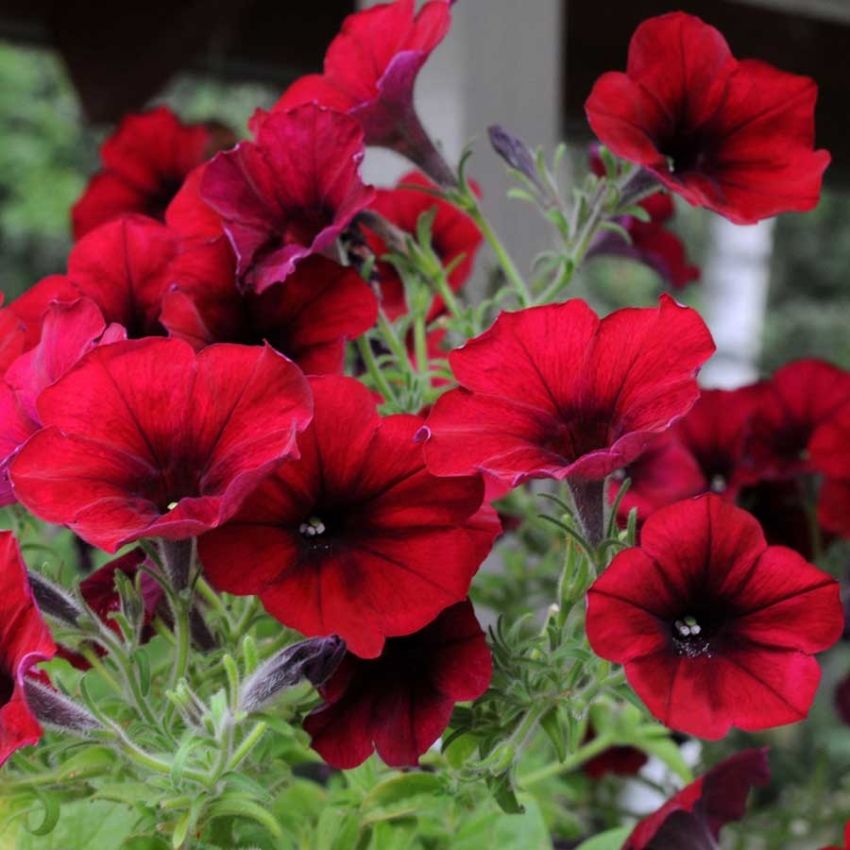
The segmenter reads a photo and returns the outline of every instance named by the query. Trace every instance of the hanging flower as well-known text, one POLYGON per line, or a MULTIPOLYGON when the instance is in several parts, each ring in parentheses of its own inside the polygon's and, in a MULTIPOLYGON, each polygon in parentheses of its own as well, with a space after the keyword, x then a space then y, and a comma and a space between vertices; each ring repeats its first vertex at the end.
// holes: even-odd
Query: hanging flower
POLYGON ((326 54, 323 74, 306 75, 293 83, 274 107, 275 112, 308 103, 314 103, 355 116, 364 129, 366 144, 388 147, 409 158, 439 183, 443 183, 440 173, 432 173, 431 158, 433 147, 416 113, 413 99, 415 82, 421 68, 448 32, 451 21, 450 3, 445 0, 428 0, 416 14, 414 0, 397 0, 354 13, 344 21, 340 34, 333 40, 326 54))
POLYGON ((526 479, 542 477, 600 479, 635 460, 654 435, 666 429, 692 406, 699 393, 695 378, 698 368, 715 350, 709 333, 699 314, 663 295, 658 308, 625 308, 601 319, 581 300, 501 314, 492 328, 449 355, 449 362, 461 387, 439 397, 422 431, 428 468, 438 475, 455 475, 483 471, 516 485, 526 479))
POLYGON ((709 208, 738 224, 749 224, 782 212, 811 210, 819 201, 822 175, 831 158, 826 151, 813 151, 816 85, 811 79, 780 71, 761 61, 735 59, 721 33, 698 18, 678 11, 644 21, 631 39, 626 73, 608 72, 598 79, 586 103, 587 118, 598 139, 615 154, 643 166, 663 184, 692 204, 709 208))
POLYGON ((736 754, 717 765, 678 793, 654 813, 639 822, 623 846, 623 850, 716 850, 720 831, 725 824, 741 819, 745 812, 747 798, 752 787, 766 785, 770 778, 766 750, 749 749, 736 754))
POLYGON ((471 603, 464 601, 445 610, 431 623, 413 635, 388 639, 380 657, 362 660, 349 652, 331 679, 320 689, 326 703, 306 718, 304 728, 312 736, 312 746, 333 767, 348 769, 362 764, 375 750, 385 763, 393 767, 413 766, 447 727, 455 703, 479 697, 489 686, 492 673, 492 659, 485 637, 477 621, 471 603))
POLYGON ((271 615, 308 636, 338 634, 354 655, 372 658, 380 654, 386 638, 407 635, 426 625, 442 610, 466 597, 472 577, 489 551, 500 527, 492 510, 481 511, 485 487, 478 476, 437 479, 425 469, 421 448, 412 439, 422 420, 408 414, 379 418, 371 393, 355 379, 329 376, 310 379, 316 408, 313 423, 299 441, 301 459, 281 465, 246 502, 230 523, 199 539, 199 554, 206 573, 219 590, 242 595, 257 594, 271 615))
POLYGON ((34 602, 27 578, 27 572, 16 540, 10 531, 1 531, 0 536, 0 601, 4 613, 0 621, 0 764, 4 763, 14 752, 22 747, 37 743, 42 733, 41 727, 25 698, 25 678, 35 665, 53 657, 56 652, 56 646, 34 602))
POLYGON ((640 546, 621 552, 588 592, 587 634, 592 647, 600 656, 624 665, 627 679, 655 717, 673 729, 705 738, 720 739, 732 726, 752 732, 805 719, 821 676, 814 654, 832 646, 843 632, 843 615, 837 582, 789 549, 768 546, 756 519, 712 493, 658 510, 648 518, 642 529, 640 546))
POLYGON ((362 183, 357 172, 364 153, 362 129, 353 118, 311 104, 269 115, 258 127, 256 142, 244 141, 232 150, 218 154, 203 170, 200 187, 201 199, 221 217, 223 226, 236 254, 238 279, 243 286, 259 293, 289 277, 300 260, 330 248, 355 215, 373 201, 374 191, 362 183))
POLYGON ((168 204, 189 172, 230 139, 216 134, 204 124, 185 125, 168 107, 159 107, 146 112, 126 116, 112 135, 107 138, 101 148, 102 169, 93 176, 72 211, 74 237, 79 239, 94 228, 126 213, 139 213, 161 220, 168 204))
POLYGON ((11 475, 17 498, 40 518, 67 525, 86 541, 111 552, 144 536, 176 540, 194 536, 231 517, 254 487, 281 460, 296 455, 295 436, 309 423, 311 408, 309 389, 299 369, 272 349, 220 344, 196 353, 180 340, 145 339, 97 347, 56 383, 41 393, 37 406, 43 429, 30 439, 12 463, 11 475))

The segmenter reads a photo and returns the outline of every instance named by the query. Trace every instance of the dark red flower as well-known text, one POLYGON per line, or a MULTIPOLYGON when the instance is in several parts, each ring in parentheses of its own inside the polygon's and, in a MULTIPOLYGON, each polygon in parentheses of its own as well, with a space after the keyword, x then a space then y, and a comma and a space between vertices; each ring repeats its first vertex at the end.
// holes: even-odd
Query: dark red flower
POLYGON ((714 767, 701 777, 679 792, 658 810, 639 822, 623 846, 623 850, 716 850, 720 831, 725 824, 741 819, 745 813, 747 798, 752 787, 766 785, 770 778, 766 750, 751 749, 737 753, 714 767))
POLYGON ((743 480, 750 480, 751 476, 744 468, 744 453, 752 418, 761 403, 765 388, 763 383, 732 390, 711 389, 702 391, 700 397, 689 412, 672 429, 673 435, 692 455, 700 467, 704 480, 702 491, 710 491, 733 500, 743 480))
POLYGON ((0 764, 4 763, 14 752, 22 747, 37 743, 41 736, 41 726, 27 704, 24 692, 24 679, 35 664, 53 657, 56 652, 56 646, 34 602, 27 577, 26 567, 22 559, 17 542, 11 532, 1 531, 0 536, 0 599, 2 606, 0 621, 0 764))
POLYGON ((257 594, 271 615, 308 636, 338 634, 353 653, 365 658, 379 655, 387 637, 405 636, 421 628, 445 608, 465 598, 472 578, 491 547, 499 526, 492 511, 480 512, 485 488, 478 476, 437 479, 426 471, 421 449, 412 439, 422 420, 408 415, 378 417, 370 391, 354 379, 329 376, 311 379, 316 409, 312 425, 299 440, 301 459, 281 465, 251 496, 231 522, 199 539, 199 557, 216 588, 235 594, 257 594))
MULTIPOLYGON (((446 268, 454 264, 448 278, 449 286, 457 292, 469 278, 482 237, 478 228, 471 218, 452 204, 425 192, 401 187, 407 185, 420 186, 436 190, 434 184, 419 172, 413 171, 403 176, 395 189, 377 189, 372 209, 400 229, 415 236, 417 225, 421 214, 434 210, 434 218, 431 232, 433 249, 446 268)), ((402 282, 393 266, 385 262, 378 262, 377 266, 382 296, 382 307, 389 318, 394 319, 408 311, 402 282)), ((390 251, 380 236, 370 231, 367 236, 368 246, 378 258, 390 251)), ((446 309, 441 297, 436 297, 427 317, 429 323, 446 309)))
POLYGON ((826 530, 846 538, 850 537, 850 478, 828 478, 823 481, 820 491, 817 510, 819 523, 826 530))
POLYGON ((460 388, 446 393, 435 404, 423 433, 428 467, 438 475, 466 474, 480 469, 515 484, 533 477, 600 479, 635 459, 654 435, 666 429, 689 409, 699 395, 695 377, 698 368, 715 350, 709 332, 698 314, 663 295, 659 307, 621 309, 601 319, 580 299, 501 315, 491 329, 448 356, 460 388))
MULTIPOLYGON (((850 373, 822 360, 806 359, 792 362, 777 370, 758 399, 749 423, 749 434, 745 448, 750 474, 758 478, 786 478, 813 471, 812 438, 821 426, 826 426, 843 406, 850 408, 850 373)), ((832 464, 818 467, 828 474, 839 475, 832 464)), ((848 477, 850 477, 850 463, 846 463, 848 477)))
POLYGON ((290 86, 275 106, 274 110, 287 109, 310 102, 354 115, 364 127, 367 143, 403 150, 411 144, 410 133, 420 127, 414 111, 413 92, 418 73, 430 54, 447 34, 451 21, 450 4, 444 0, 430 0, 416 13, 414 0, 397 0, 354 13, 345 19, 340 34, 332 41, 326 54, 323 73, 302 77, 290 86))
MULTIPOLYGON (((676 290, 683 288, 689 283, 700 278, 700 268, 689 263, 684 245, 677 235, 664 226, 673 217, 675 209, 672 199, 666 191, 659 191, 642 200, 639 204, 649 216, 649 221, 643 221, 633 216, 621 216, 616 222, 627 231, 631 241, 626 241, 621 235, 608 231, 600 231, 588 251, 588 259, 597 256, 617 256, 643 263, 653 269, 667 286, 676 290)), ((594 146, 591 151, 590 163, 592 172, 600 176, 605 175, 605 167, 598 153, 598 146, 594 146)))
POLYGON ((622 470, 622 474, 609 482, 609 501, 614 501, 622 485, 622 478, 628 478, 630 482, 629 488, 619 504, 619 517, 622 522, 626 521, 632 509, 637 509, 638 522, 643 522, 654 510, 706 491, 706 482, 698 463, 691 453, 669 432, 664 432, 653 439, 636 459, 622 470))
POLYGON ((84 193, 74 206, 72 213, 74 235, 77 240, 99 225, 128 213, 139 213, 161 220, 168 204, 189 172, 215 151, 224 138, 220 139, 203 124, 186 125, 167 107, 160 107, 146 112, 126 116, 101 148, 102 169, 92 177, 84 193))
MULTIPOLYGON (((147 555, 142 548, 136 548, 105 564, 80 582, 80 590, 82 597, 95 614, 106 624, 117 632, 118 626, 110 615, 120 609, 120 600, 115 583, 116 573, 121 572, 132 581, 136 580, 142 566, 147 560, 147 555)), ((149 574, 142 572, 140 577, 143 608, 143 625, 148 626, 152 622, 158 608, 164 597, 164 591, 158 582, 149 574)), ((145 637, 149 639, 154 633, 149 629, 145 637)))
POLYGON ((272 286, 260 294, 239 290, 235 279, 233 258, 228 244, 220 239, 186 248, 172 268, 174 283, 164 299, 160 320, 171 336, 185 340, 198 349, 215 342, 232 342, 255 345, 265 341, 292 359, 308 374, 342 372, 346 339, 354 339, 373 325, 377 317, 377 301, 371 289, 356 271, 320 256, 307 257, 285 283, 272 286))
POLYGON ((756 519, 712 493, 663 508, 650 515, 643 527, 640 546, 621 552, 588 592, 587 634, 592 647, 601 656, 624 665, 627 679, 655 717, 676 730, 710 739, 721 738, 732 727, 753 731, 799 721, 807 715, 821 675, 813 654, 831 646, 842 635, 843 617, 837 581, 785 547, 768 547, 756 519))
POLYGON ((848 447, 850 439, 850 404, 846 404, 815 431, 808 446, 812 468, 826 476, 821 488, 819 497, 818 516, 821 523, 826 529, 846 537, 850 537, 850 458, 848 458, 848 447))
POLYGON ((202 199, 219 214, 237 257, 237 275, 242 285, 260 293, 273 284, 283 281, 294 271, 296 263, 310 255, 329 249, 354 216, 373 201, 374 191, 362 183, 357 172, 364 153, 362 129, 351 117, 309 104, 296 109, 270 114, 258 126, 256 142, 244 141, 231 151, 219 153, 204 169, 200 188, 202 199))
POLYGON ((388 640, 379 658, 364 660, 349 652, 333 676, 320 690, 326 702, 306 719, 303 727, 312 737, 312 745, 329 765, 342 769, 354 768, 376 751, 386 764, 397 767, 416 765, 420 756, 438 739, 448 724, 455 703, 479 697, 489 686, 492 673, 492 658, 483 633, 477 621, 471 603, 465 601, 448 608, 426 627, 412 635, 388 640))
POLYGON ((230 518, 257 483, 281 460, 296 454, 295 436, 310 420, 309 388, 299 368, 271 349, 222 344, 208 347, 198 354, 180 340, 146 339, 101 346, 88 354, 59 381, 41 393, 37 406, 44 428, 30 439, 13 462, 10 473, 18 500, 43 519, 69 526, 85 540, 110 552, 142 536, 178 539, 194 536, 230 518))
POLYGON ((15 499, 8 473, 9 464, 27 439, 38 430, 41 424, 37 408, 37 400, 42 391, 60 378, 88 352, 97 345, 119 341, 127 337, 122 326, 114 325, 108 328, 98 307, 89 299, 81 298, 70 302, 55 301, 51 304, 43 320, 41 339, 38 345, 18 357, 6 371, 5 378, 0 384, 0 504, 11 504, 15 499))
POLYGON ((587 119, 598 138, 615 154, 643 166, 661 182, 693 204, 707 207, 742 225, 783 212, 810 210, 818 203, 823 172, 831 160, 827 151, 814 151, 814 109, 818 86, 810 79, 783 72, 757 60, 736 61, 721 33, 694 16, 676 12, 649 19, 640 25, 631 39, 626 73, 608 72, 598 79, 586 104, 587 119))

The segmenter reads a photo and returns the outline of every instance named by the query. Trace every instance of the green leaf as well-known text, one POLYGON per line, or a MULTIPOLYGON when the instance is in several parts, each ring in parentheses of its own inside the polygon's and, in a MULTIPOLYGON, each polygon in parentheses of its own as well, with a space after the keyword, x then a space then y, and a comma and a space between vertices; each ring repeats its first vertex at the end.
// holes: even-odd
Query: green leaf
POLYGON ((59 821, 54 829, 48 836, 38 837, 22 833, 14 850, 92 850, 120 850, 122 843, 136 827, 136 819, 130 809, 114 803, 102 801, 81 800, 63 804, 59 821))
POLYGON ((386 807, 417 796, 439 794, 443 786, 442 781, 438 775, 432 773, 413 772, 392 777, 380 783, 369 792, 363 801, 363 810, 367 811, 373 808, 386 807))
POLYGON ((120 845, 120 850, 169 850, 169 844, 162 837, 156 836, 134 836, 129 838, 120 845))
POLYGON ((513 814, 495 813, 491 810, 481 810, 461 824, 450 846, 454 850, 551 850, 552 846, 551 836, 537 801, 529 795, 522 795, 522 802, 524 806, 523 814, 513 814))
POLYGON ((562 721, 562 715, 557 706, 551 709, 541 720, 541 726, 551 742, 555 750, 559 762, 563 762, 566 757, 568 747, 567 732, 562 721))
POLYGON ((582 843, 576 850, 620 850, 627 839, 632 830, 631 827, 624 827, 611 830, 609 830, 582 843))

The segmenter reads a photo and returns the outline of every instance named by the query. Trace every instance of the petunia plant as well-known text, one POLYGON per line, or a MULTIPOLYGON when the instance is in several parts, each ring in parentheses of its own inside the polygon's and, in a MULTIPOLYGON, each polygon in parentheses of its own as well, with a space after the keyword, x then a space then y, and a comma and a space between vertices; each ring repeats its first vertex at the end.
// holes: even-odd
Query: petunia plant
MULTIPOLYGON (((65 266, 0 309, 0 495, 7 529, 0 537, 0 846, 117 850, 472 850, 582 847, 586 850, 811 850, 838 842, 850 814, 847 747, 827 747, 813 717, 832 712, 830 684, 843 675, 840 545, 850 534, 850 372, 820 360, 795 360, 750 387, 705 389, 698 374, 716 347, 698 310, 675 299, 700 276, 670 224, 678 197, 739 224, 816 206, 829 154, 814 148, 815 82, 752 60, 737 60, 717 29, 678 11, 648 20, 634 33, 625 70, 602 75, 586 102, 594 143, 536 151, 503 126, 482 128, 513 179, 512 196, 538 218, 551 243, 527 271, 516 264, 482 209, 475 155, 450 163, 415 111, 415 77, 452 25, 449 0, 397 0, 350 15, 328 49, 323 73, 296 80, 270 110, 254 112, 241 142, 221 124, 186 125, 164 107, 126 118, 101 148, 102 165, 71 212, 76 242, 65 266), (585 265, 603 256, 644 264, 658 274, 658 303, 603 313, 574 286, 585 265), (390 147, 412 165, 399 181, 367 186, 359 171, 368 146, 390 147)), ((849 718, 847 678, 834 692, 838 715, 849 718)))

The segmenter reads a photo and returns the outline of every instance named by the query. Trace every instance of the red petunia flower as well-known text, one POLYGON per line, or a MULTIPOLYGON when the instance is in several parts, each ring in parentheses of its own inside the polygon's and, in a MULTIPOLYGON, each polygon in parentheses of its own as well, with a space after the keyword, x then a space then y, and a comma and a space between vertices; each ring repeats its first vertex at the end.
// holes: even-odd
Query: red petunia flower
POLYGON ((126 339, 124 328, 117 325, 107 327, 100 310, 90 299, 83 298, 70 302, 53 302, 43 319, 41 340, 38 345, 18 357, 6 371, 5 378, 0 384, 0 504, 12 504, 15 499, 8 473, 9 464, 27 439, 39 429, 41 424, 37 408, 37 399, 43 390, 57 381, 89 351, 99 344, 106 344, 126 339))
POLYGON ((823 481, 819 494, 818 505, 818 520, 823 529, 846 538, 850 538, 850 478, 828 478, 823 481))
POLYGON ((811 465, 814 469, 826 476, 819 493, 818 518, 825 529, 850 538, 850 461, 847 449, 850 439, 850 402, 841 408, 815 431, 808 445, 811 465))
POLYGON ((98 226, 127 213, 139 213, 161 220, 168 204, 189 172, 214 152, 222 141, 204 124, 185 125, 169 108, 160 107, 146 112, 126 116, 100 149, 103 169, 92 177, 85 191, 72 210, 73 234, 77 240, 98 226))
MULTIPOLYGON (((706 482, 699 465, 691 453, 668 431, 656 436, 638 457, 623 470, 622 478, 629 478, 630 485, 619 506, 619 517, 622 522, 626 521, 632 509, 637 509, 637 518, 640 523, 655 510, 683 499, 698 495, 706 491, 706 482)), ((609 501, 614 502, 623 483, 615 478, 609 482, 609 501)))
POLYGON ((299 260, 330 248, 355 215, 371 203, 375 192, 361 182, 357 172, 364 153, 362 129, 351 117, 310 104, 295 109, 268 115, 257 127, 257 141, 244 141, 232 150, 218 154, 204 169, 200 186, 201 198, 219 214, 236 255, 238 277, 242 285, 259 293, 290 276, 299 260))
POLYGON ((415 112, 413 97, 416 78, 422 66, 447 33, 451 23, 450 4, 444 0, 429 0, 416 14, 414 0, 397 0, 354 13, 344 20, 341 32, 332 42, 326 54, 323 74, 302 77, 290 86, 275 106, 273 110, 287 109, 310 102, 354 115, 363 126, 367 144, 392 148, 421 166, 422 148, 431 146, 415 112))
POLYGON ((40 724, 27 704, 24 692, 24 679, 35 664, 52 658, 56 652, 56 647, 49 631, 33 599, 18 544, 11 532, 1 531, 0 536, 0 599, 4 615, 0 619, 0 764, 4 763, 16 750, 38 742, 42 732, 40 724))
POLYGON ((476 698, 486 691, 492 677, 492 657, 470 602, 465 601, 448 608, 426 627, 412 635, 388 640, 380 657, 364 661, 349 652, 333 676, 320 690, 326 703, 306 718, 304 728, 312 736, 312 745, 330 766, 342 769, 353 768, 367 759, 375 750, 386 764, 397 767, 417 765, 420 757, 439 737, 447 726, 455 703, 476 698))
MULTIPOLYGON (((844 405, 850 409, 850 373, 822 360, 806 359, 789 363, 777 370, 758 399, 749 423, 749 435, 745 448, 750 473, 757 478, 786 478, 813 471, 812 440, 819 428, 826 427, 844 405)), ((822 470, 832 475, 839 474, 831 464, 822 470)), ((846 466, 850 478, 850 462, 846 466)))
MULTIPOLYGON (((588 259, 598 256, 617 256, 637 261, 652 268, 669 288, 679 290, 700 277, 700 269, 688 262, 685 246, 677 235, 664 226, 673 217, 675 209, 672 199, 666 191, 659 191, 642 200, 639 204, 649 216, 649 221, 643 221, 633 216, 621 216, 616 222, 628 232, 630 242, 626 241, 621 235, 607 231, 600 231, 592 243, 587 255, 588 259)), ((596 145, 591 149, 590 162, 592 172, 600 176, 605 175, 605 167, 596 145)))
POLYGON ((737 753, 719 764, 679 792, 659 809, 638 823, 624 845, 622 850, 716 850, 719 834, 723 826, 732 821, 740 820, 745 813, 747 798, 752 787, 766 785, 770 778, 766 750, 751 749, 737 753))
POLYGON ((689 409, 699 395, 695 377, 698 368, 715 350, 709 332, 698 314, 663 295, 658 308, 627 308, 601 319, 580 299, 501 315, 491 329, 448 356, 461 388, 447 392, 436 403, 422 432, 428 467, 437 475, 467 474, 481 469, 514 485, 534 477, 601 479, 636 458, 654 435, 666 429, 689 409))
MULTIPOLYGON (((408 185, 437 189, 422 173, 414 171, 403 176, 394 190, 378 189, 371 209, 402 230, 415 236, 420 215, 434 210, 434 218, 431 232, 433 249, 445 267, 455 264, 448 277, 449 286, 457 292, 469 278, 482 238, 480 231, 471 218, 452 204, 424 192, 401 187, 408 185)), ((393 266, 385 262, 378 262, 377 266, 382 296, 382 307, 389 318, 394 319, 407 312, 403 284, 393 266)), ((370 231, 366 238, 370 249, 379 258, 389 250, 380 236, 370 231)), ((439 295, 434 301, 427 317, 429 323, 446 309, 442 299, 439 295)))
POLYGON ((199 554, 206 572, 217 589, 242 595, 257 594, 271 615, 308 636, 338 634, 352 652, 364 658, 379 656, 386 638, 407 635, 423 627, 443 609, 465 598, 471 579, 491 548, 499 527, 493 511, 480 512, 485 488, 478 476, 437 479, 426 471, 421 449, 412 439, 422 420, 408 415, 378 417, 371 393, 355 379, 327 376, 310 379, 316 405, 313 423, 299 441, 301 459, 281 465, 252 495, 231 522, 199 539, 199 554))
POLYGON ((814 108, 818 89, 811 79, 783 72, 757 60, 736 61, 721 33, 694 16, 676 12, 647 20, 639 26, 631 40, 626 73, 608 72, 598 79, 586 103, 586 114, 596 136, 615 154, 643 166, 663 184, 690 202, 713 210, 739 224, 749 224, 781 212, 810 210, 818 203, 823 173, 831 158, 826 151, 814 151, 814 108))
POLYGON ((377 316, 377 301, 371 289, 356 271, 320 256, 307 257, 285 283, 270 287, 261 294, 240 291, 236 283, 232 253, 227 242, 215 241, 187 247, 172 268, 174 283, 164 298, 160 320, 171 336, 182 339, 199 349, 214 342, 232 342, 255 345, 265 341, 297 363, 308 374, 342 372, 346 340, 357 338, 375 323, 377 316))
MULTIPOLYGON (((635 776, 647 762, 649 757, 637 747, 619 745, 609 747, 598 755, 585 762, 582 766, 582 771, 592 779, 600 779, 608 775, 625 776, 635 776)), ((585 744, 597 737, 591 727, 585 739, 585 744)))
POLYGON ((229 345, 211 346, 198 354, 180 340, 147 339, 102 346, 89 353, 59 381, 41 393, 37 406, 44 428, 30 439, 13 462, 10 473, 18 500, 43 519, 67 525, 87 541, 110 552, 141 537, 160 537, 173 540, 194 536, 230 518, 257 483, 282 459, 296 455, 295 435, 310 422, 310 391, 300 369, 271 349, 229 345))
POLYGON ((821 675, 813 654, 831 646, 842 634, 843 617, 837 581, 785 547, 768 547, 756 519, 712 493, 664 508, 652 514, 643 526, 640 546, 621 552, 588 592, 587 634, 592 647, 601 656, 624 665, 627 679, 655 717, 673 729, 710 739, 721 738, 732 727, 753 731, 800 721, 807 715, 821 675))

